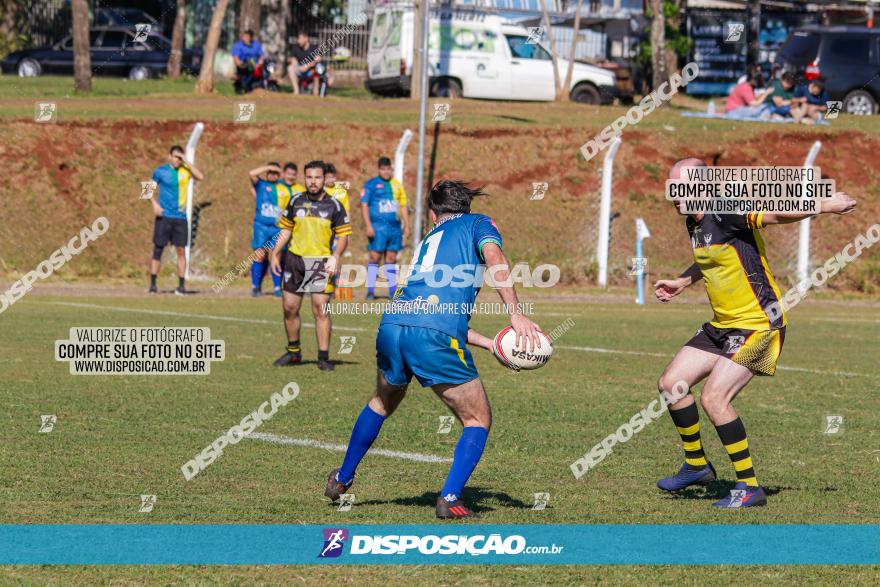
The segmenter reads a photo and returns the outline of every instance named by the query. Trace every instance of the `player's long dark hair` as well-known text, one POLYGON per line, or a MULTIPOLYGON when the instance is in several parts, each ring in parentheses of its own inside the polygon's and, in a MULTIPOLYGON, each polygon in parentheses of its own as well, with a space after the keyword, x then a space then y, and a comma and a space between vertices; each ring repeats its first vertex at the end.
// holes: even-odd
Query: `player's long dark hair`
POLYGON ((464 181, 448 180, 441 180, 433 186, 428 197, 428 206, 436 215, 449 214, 463 214, 470 213, 471 203, 474 197, 488 195, 479 188, 470 188, 464 181))

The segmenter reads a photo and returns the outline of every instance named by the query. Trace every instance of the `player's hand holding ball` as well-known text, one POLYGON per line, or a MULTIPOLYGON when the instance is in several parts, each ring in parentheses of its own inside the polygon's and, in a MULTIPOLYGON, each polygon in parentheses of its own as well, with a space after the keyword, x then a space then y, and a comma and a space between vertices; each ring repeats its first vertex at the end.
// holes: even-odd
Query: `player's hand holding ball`
POLYGON ((536 369, 546 365, 553 353, 552 342, 540 329, 535 323, 520 314, 515 314, 511 319, 511 325, 501 330, 494 338, 492 348, 493 355, 505 366, 515 371, 536 369))

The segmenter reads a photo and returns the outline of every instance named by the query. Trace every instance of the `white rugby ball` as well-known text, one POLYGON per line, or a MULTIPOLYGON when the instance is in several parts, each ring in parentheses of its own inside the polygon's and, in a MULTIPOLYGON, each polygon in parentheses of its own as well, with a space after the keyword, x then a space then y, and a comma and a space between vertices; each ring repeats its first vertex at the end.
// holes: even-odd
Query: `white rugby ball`
POLYGON ((542 333, 537 333, 541 341, 541 347, 529 350, 529 343, 525 338, 522 342, 525 348, 516 346, 516 333, 510 325, 502 330, 494 337, 493 344, 494 353, 504 362, 523 370, 533 370, 544 366, 549 360, 553 353, 553 348, 550 339, 542 333))

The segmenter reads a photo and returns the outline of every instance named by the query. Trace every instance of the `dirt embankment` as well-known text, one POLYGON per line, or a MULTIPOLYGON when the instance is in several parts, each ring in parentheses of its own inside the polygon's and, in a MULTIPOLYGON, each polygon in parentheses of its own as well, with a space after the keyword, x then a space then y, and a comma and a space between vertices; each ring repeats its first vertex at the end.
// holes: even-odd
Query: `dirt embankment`
MULTIPOLYGON (((19 121, 2 124, 0 199, 0 273, 9 279, 31 269, 98 216, 108 217, 112 229, 64 270, 64 276, 141 278, 145 273, 151 247, 152 218, 149 203, 139 199, 141 181, 147 181, 172 144, 184 143, 193 125, 186 121, 79 122, 42 125, 19 121)), ((662 197, 664 176, 671 162, 685 155, 701 156, 717 165, 800 165, 814 139, 824 142, 818 162, 824 175, 861 200, 858 215, 822 218, 813 223, 813 255, 822 260, 880 219, 880 172, 876 163, 880 138, 856 131, 805 134, 797 129, 762 129, 761 133, 727 135, 694 129, 679 133, 653 129, 627 131, 615 168, 612 234, 610 265, 613 279, 624 284, 634 248, 634 218, 644 217, 653 235, 646 245, 650 277, 679 270, 690 262, 690 251, 682 222, 662 197)), ((453 124, 442 128, 433 179, 460 178, 482 185, 491 196, 475 203, 475 211, 491 214, 503 232, 507 252, 514 261, 559 264, 566 282, 586 281, 593 275, 601 156, 586 163, 578 150, 589 134, 579 129, 550 126, 464 127, 453 124), (533 200, 533 182, 550 184, 544 199, 533 200)), ((378 155, 392 155, 403 128, 351 124, 235 123, 208 123, 198 150, 197 163, 208 177, 197 189, 198 202, 208 204, 201 213, 194 263, 197 275, 221 276, 249 255, 253 202, 248 190, 247 170, 271 160, 304 162, 319 158, 336 163, 340 179, 351 183, 354 203, 364 181, 373 176, 378 155)), ((796 226, 770 228, 766 237, 772 265, 783 282, 790 282, 796 247, 796 226)), ((834 282, 834 286, 868 290, 877 287, 880 250, 872 251, 834 282)), ((360 261, 366 244, 358 209, 354 211, 353 261, 360 261)), ((410 147, 407 162, 407 189, 413 197, 415 149, 410 147)))

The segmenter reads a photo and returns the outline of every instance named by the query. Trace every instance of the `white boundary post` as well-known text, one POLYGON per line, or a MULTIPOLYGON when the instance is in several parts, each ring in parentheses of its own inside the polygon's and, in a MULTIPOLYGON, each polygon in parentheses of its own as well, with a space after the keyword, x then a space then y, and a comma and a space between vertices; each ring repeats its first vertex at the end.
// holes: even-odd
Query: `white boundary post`
MULTIPOLYGON (((810 240, 811 218, 807 218, 799 223, 799 236, 798 249, 797 270, 796 272, 798 284, 807 279, 809 271, 810 257, 810 240)), ((812 146, 805 160, 804 167, 808 168, 813 166, 822 145, 821 141, 816 141, 812 146)), ((808 182, 804 180, 804 187, 808 182)))
POLYGON ((413 132, 409 129, 406 129, 403 134, 395 151, 394 168, 394 179, 402 183, 404 179, 404 158, 405 152, 413 136, 413 132))
POLYGON ((599 273, 598 278, 598 286, 607 288, 609 233, 613 167, 613 162, 622 141, 619 135, 612 141, 604 158, 603 165, 598 233, 597 256, 599 273))
MULTIPOLYGON (((186 206, 187 234, 187 244, 185 248, 185 260, 186 264, 185 275, 185 279, 189 279, 190 273, 191 244, 192 240, 192 215, 194 187, 195 180, 191 178, 187 185, 186 206)), ((185 155, 188 162, 195 164, 195 150, 198 142, 204 129, 204 124, 197 121, 190 136, 185 149, 185 155)))

